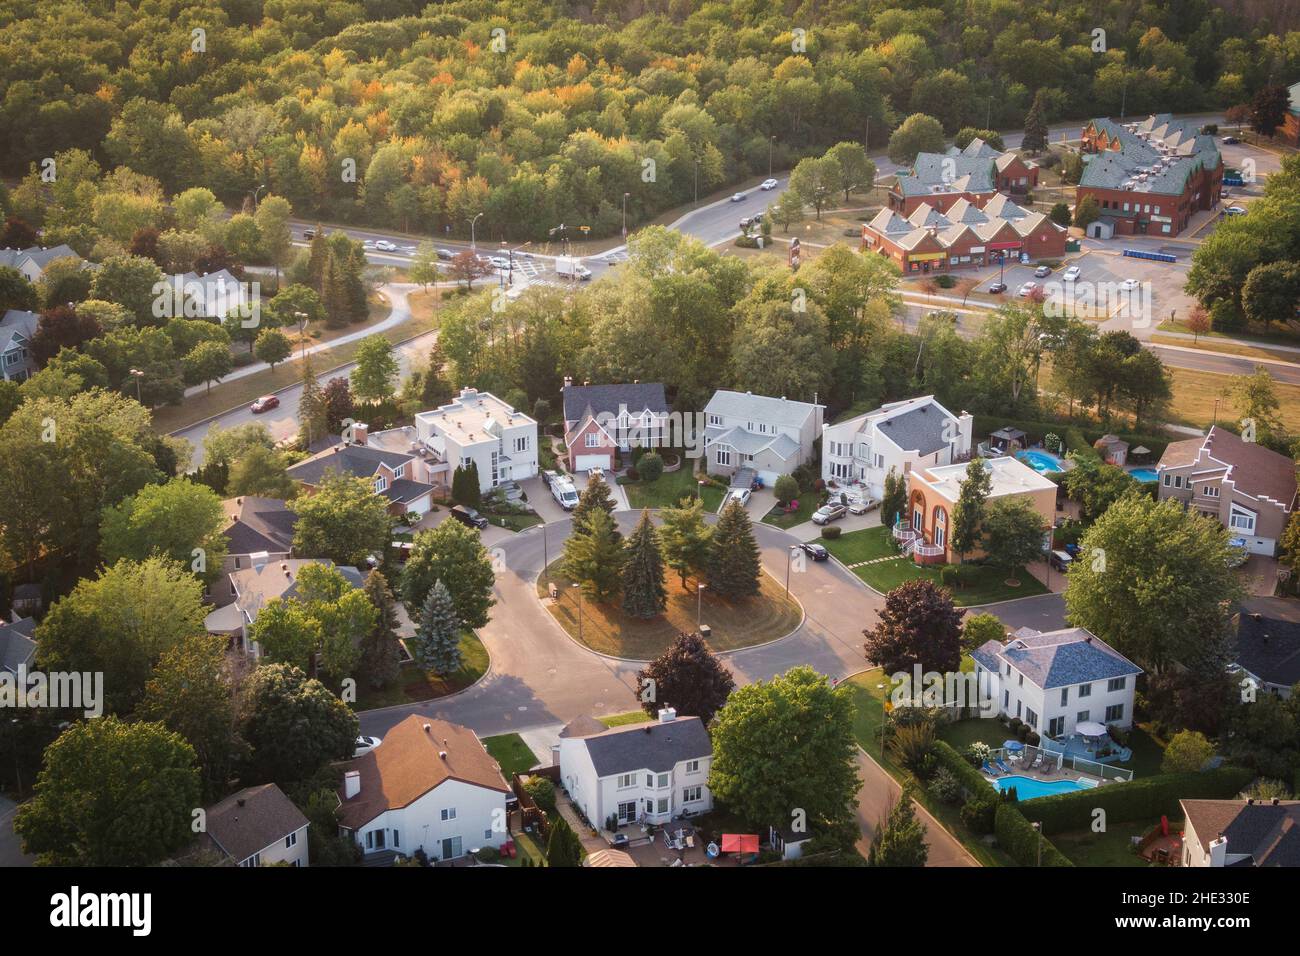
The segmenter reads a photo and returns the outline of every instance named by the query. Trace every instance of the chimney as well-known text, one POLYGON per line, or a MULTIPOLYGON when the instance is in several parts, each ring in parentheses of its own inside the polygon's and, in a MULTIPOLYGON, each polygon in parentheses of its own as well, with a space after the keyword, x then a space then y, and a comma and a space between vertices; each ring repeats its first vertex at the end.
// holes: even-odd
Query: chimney
POLYGON ((344 799, 350 799, 358 795, 361 788, 360 779, 360 775, 358 771, 352 770, 346 772, 344 778, 344 799))
POLYGON ((353 443, 359 445, 366 445, 368 438, 368 425, 364 423, 354 423, 353 428, 353 443))
POLYGON ((667 723, 676 719, 676 713, 675 708, 670 707, 666 707, 658 710, 658 721, 661 723, 667 723))
POLYGON ((431 734, 431 725, 428 723, 424 723, 422 726, 423 731, 427 734, 431 734))
POLYGON ((565 375, 563 382, 563 387, 566 389, 572 387, 573 381, 571 376, 565 375))
POLYGON ((439 755, 440 759, 445 762, 448 758, 448 754, 446 750, 440 750, 439 755))

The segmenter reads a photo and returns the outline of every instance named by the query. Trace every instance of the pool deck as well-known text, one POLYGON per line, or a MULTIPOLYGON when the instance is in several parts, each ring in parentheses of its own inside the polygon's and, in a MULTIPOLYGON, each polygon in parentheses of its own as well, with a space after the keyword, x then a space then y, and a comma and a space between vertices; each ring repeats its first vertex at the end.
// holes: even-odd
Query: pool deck
POLYGON ((1020 776, 1044 783, 1057 783, 1069 781, 1081 784, 1081 789, 1108 785, 1114 782, 1064 765, 1057 769, 1055 759, 1057 755, 1047 751, 1043 751, 1044 762, 1037 768, 1033 766, 1035 748, 1026 747, 1027 755, 1014 760, 1008 759, 1011 755, 999 748, 992 751, 1012 772, 1008 775, 999 774, 998 779, 1004 779, 1008 776, 1020 776))

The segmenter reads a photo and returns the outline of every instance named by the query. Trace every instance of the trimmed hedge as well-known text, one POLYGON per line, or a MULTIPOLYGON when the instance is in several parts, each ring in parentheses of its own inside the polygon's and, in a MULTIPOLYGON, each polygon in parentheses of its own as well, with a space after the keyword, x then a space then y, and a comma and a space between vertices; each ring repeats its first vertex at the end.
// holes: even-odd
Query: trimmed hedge
POLYGON ((1104 808, 1108 825, 1112 824, 1155 819, 1162 815, 1172 816, 1180 812, 1179 799, 1225 799, 1234 797, 1256 776, 1252 770, 1238 767, 1224 766, 1210 771, 1152 776, 1123 783, 1105 784, 1098 788, 1036 799, 1020 805, 1026 819, 1042 822, 1046 834, 1090 828, 1095 808, 1104 808))
POLYGON ((995 819, 995 832, 999 847, 1022 866, 1036 866, 1039 861, 1039 842, 1041 838, 1041 865, 1045 867, 1072 867, 1073 863, 1066 857, 1044 836, 1040 838, 1018 804, 1003 802, 998 807, 995 819))
POLYGON ((930 751, 940 765, 947 769, 954 775, 965 791, 968 798, 981 793, 993 793, 994 789, 988 780, 946 741, 936 739, 930 751))
POLYGON ((829 525, 823 527, 820 532, 820 536, 824 539, 832 540, 837 539, 841 536, 842 530, 840 526, 829 525))

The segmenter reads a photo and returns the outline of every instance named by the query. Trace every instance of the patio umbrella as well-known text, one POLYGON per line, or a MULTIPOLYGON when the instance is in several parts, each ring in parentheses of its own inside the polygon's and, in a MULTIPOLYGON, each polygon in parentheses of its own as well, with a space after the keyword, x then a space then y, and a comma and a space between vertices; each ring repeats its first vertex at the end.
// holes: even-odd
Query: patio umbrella
POLYGON ((1136 455, 1147 455, 1151 453, 1150 449, 1145 446, 1139 445, 1137 448, 1131 449, 1131 454, 1136 455))
POLYGON ((1108 731, 1105 725, 1097 722, 1083 722, 1076 725, 1076 732, 1083 736, 1090 737, 1098 737, 1107 735, 1108 731))
POLYGON ((1023 750, 1024 744, 1018 740, 1010 739, 1004 741, 1003 748, 1009 751, 1015 752, 1019 752, 1023 750))

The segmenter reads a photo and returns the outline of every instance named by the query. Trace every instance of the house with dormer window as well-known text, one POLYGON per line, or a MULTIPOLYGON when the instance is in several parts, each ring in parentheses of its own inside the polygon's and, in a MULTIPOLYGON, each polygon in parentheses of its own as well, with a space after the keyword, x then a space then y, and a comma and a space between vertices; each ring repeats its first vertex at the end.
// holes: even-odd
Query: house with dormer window
POLYGON ((770 486, 780 475, 788 475, 798 466, 813 459, 822 430, 825 405, 726 390, 717 390, 705 408, 705 453, 709 473, 732 476, 743 469, 751 469, 756 476, 770 486))
MULTIPOLYGON (((370 482, 375 493, 388 499, 390 513, 423 515, 430 510, 435 487, 430 481, 430 466, 416 449, 398 450, 378 442, 373 445, 366 424, 353 424, 350 439, 316 454, 286 469, 287 474, 310 492, 314 491, 330 472, 362 478, 370 482)), ((387 433, 377 433, 376 440, 387 433)))
POLYGON ((0 319, 0 380, 22 382, 35 373, 36 367, 29 346, 38 326, 39 316, 34 312, 19 310, 7 310, 0 319))
POLYGON ((566 448, 573 471, 585 471, 596 467, 612 471, 618 453, 629 453, 632 447, 657 447, 666 435, 669 411, 663 383, 643 383, 591 385, 574 385, 567 376, 562 390, 566 448))

